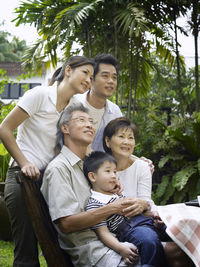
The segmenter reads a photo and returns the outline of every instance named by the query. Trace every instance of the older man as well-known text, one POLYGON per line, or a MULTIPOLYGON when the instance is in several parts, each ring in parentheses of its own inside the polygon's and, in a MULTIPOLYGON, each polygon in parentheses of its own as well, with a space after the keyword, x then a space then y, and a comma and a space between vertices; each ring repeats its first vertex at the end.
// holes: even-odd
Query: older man
MULTIPOLYGON (((92 118, 87 112, 86 108, 79 104, 67 108, 62 115, 59 124, 60 130, 63 136, 64 145, 60 153, 48 166, 45 172, 43 180, 43 184, 41 189, 49 207, 51 217, 55 225, 59 235, 59 240, 61 247, 69 253, 75 266, 82 267, 88 267, 92 266, 101 267, 106 267, 127 266, 122 260, 121 256, 103 245, 103 244, 97 237, 94 231, 90 230, 89 227, 103 220, 112 214, 125 212, 126 207, 134 204, 134 200, 128 199, 116 201, 101 208, 90 211, 85 211, 85 206, 90 193, 90 188, 84 175, 82 169, 82 161, 85 156, 88 145, 92 142, 95 132, 94 123, 92 118)), ((132 258, 138 258, 134 247, 130 252, 132 258)))

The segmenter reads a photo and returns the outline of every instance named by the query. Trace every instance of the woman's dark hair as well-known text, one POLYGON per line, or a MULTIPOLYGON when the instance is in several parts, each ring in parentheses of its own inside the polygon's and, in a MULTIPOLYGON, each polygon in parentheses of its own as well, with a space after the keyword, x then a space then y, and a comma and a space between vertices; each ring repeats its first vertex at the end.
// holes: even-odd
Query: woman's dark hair
POLYGON ((107 125, 104 130, 103 137, 103 147, 105 151, 106 152, 112 155, 112 152, 110 148, 108 147, 107 147, 105 139, 106 139, 106 136, 110 141, 112 137, 119 129, 123 128, 127 129, 131 129, 132 130, 134 135, 136 135, 138 131, 138 130, 135 124, 134 125, 131 121, 124 117, 120 117, 110 121, 107 125))
POLYGON ((117 167, 117 163, 115 159, 110 155, 104 152, 100 151, 96 151, 92 152, 87 156, 85 157, 83 165, 83 170, 84 174, 88 181, 91 187, 91 183, 88 177, 88 173, 91 172, 92 172, 96 173, 102 164, 106 162, 113 162, 117 167))
POLYGON ((95 64, 93 60, 94 59, 90 59, 84 56, 73 56, 69 58, 68 61, 65 62, 62 67, 58 68, 54 73, 49 83, 49 86, 54 84, 55 81, 58 81, 59 83, 64 79, 65 73, 65 69, 68 64, 72 70, 76 68, 84 65, 88 65, 88 64, 93 66, 93 68, 95 64))

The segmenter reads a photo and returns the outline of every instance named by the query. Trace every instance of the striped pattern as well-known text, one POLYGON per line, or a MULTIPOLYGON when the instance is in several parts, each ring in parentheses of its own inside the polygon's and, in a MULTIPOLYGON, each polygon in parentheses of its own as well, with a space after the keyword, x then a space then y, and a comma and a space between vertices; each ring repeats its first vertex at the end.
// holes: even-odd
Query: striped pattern
MULTIPOLYGON (((92 227, 91 228, 91 229, 95 229, 99 227, 104 226, 106 225, 108 228, 112 233, 116 233, 116 231, 119 225, 120 224, 124 221, 124 217, 120 215, 116 214, 114 214, 110 216, 105 220, 100 223, 97 224, 92 227)), ((87 204, 86 209, 86 210, 90 210, 98 208, 103 206, 106 205, 97 200, 92 197, 90 197, 87 204)), ((108 202, 110 203, 114 202, 117 198, 118 197, 113 198, 108 202)), ((121 195, 120 198, 123 198, 121 195)))

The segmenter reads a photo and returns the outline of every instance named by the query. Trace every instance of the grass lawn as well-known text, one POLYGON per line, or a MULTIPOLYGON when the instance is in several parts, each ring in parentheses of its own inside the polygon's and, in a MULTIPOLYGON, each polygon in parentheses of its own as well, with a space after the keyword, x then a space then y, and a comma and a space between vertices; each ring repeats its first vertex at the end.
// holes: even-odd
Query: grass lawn
MULTIPOLYGON (((13 259, 13 253, 14 247, 13 242, 8 242, 0 240, 0 267, 12 267, 13 259)), ((47 267, 46 261, 45 260, 43 256, 40 256, 39 258, 41 267, 47 267)), ((39 253, 41 254, 40 251, 39 253)))

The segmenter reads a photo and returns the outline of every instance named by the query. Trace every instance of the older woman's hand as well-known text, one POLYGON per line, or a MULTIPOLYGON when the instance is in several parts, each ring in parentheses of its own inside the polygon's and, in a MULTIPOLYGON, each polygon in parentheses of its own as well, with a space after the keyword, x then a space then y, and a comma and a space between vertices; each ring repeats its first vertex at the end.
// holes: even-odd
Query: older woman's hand
POLYGON ((130 217, 143 213, 143 211, 147 210, 149 206, 149 204, 146 200, 135 198, 137 199, 132 199, 132 205, 131 205, 123 210, 123 215, 126 217, 130 217))

